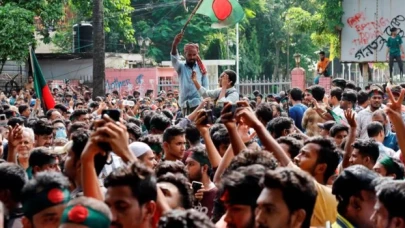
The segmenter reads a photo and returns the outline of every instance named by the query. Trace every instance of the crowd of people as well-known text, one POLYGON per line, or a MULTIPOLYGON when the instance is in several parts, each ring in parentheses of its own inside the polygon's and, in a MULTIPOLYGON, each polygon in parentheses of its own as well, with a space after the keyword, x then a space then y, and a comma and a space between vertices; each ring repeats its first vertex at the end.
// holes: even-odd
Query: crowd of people
POLYGON ((152 90, 143 95, 136 91, 115 91, 102 97, 94 97, 87 87, 51 90, 57 103, 53 109, 45 110, 30 89, 29 82, 24 91, 13 91, 9 98, 2 96, 0 111, 1 137, 0 144, 0 225, 7 228, 30 227, 88 227, 93 228, 114 227, 118 228, 153 227, 197 228, 204 227, 264 228, 313 227, 378 227, 405 227, 405 194, 404 167, 405 139, 405 109, 404 102, 405 90, 401 86, 387 85, 371 85, 363 90, 349 81, 335 79, 331 90, 328 94, 322 86, 314 85, 305 89, 293 88, 278 94, 261 94, 256 90, 252 96, 239 94, 235 86, 237 74, 231 70, 224 71, 219 78, 220 89, 207 90, 206 70, 199 58, 197 44, 187 44, 184 49, 185 63, 180 60, 177 46, 183 37, 180 33, 174 40, 171 54, 173 66, 179 74, 180 90, 160 91, 155 98, 152 90))

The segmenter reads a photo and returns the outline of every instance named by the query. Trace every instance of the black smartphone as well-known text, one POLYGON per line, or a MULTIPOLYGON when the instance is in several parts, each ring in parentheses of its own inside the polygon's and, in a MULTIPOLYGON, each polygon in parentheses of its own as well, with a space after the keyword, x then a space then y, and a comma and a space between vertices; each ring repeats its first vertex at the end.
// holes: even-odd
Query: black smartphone
POLYGON ((202 188, 203 184, 203 183, 195 181, 192 182, 192 187, 194 194, 200 189, 202 188))
MULTIPOLYGON (((120 111, 115 109, 112 109, 108 110, 103 110, 101 116, 102 119, 104 115, 108 115, 111 119, 115 121, 119 121, 120 117, 120 111)), ((110 152, 112 150, 110 145, 107 143, 99 143, 98 145, 102 150, 106 152, 110 152)))
POLYGON ((206 117, 204 121, 202 123, 203 125, 212 124, 213 124, 214 120, 213 122, 213 114, 211 109, 207 109, 209 110, 204 110, 205 114, 205 118, 206 117))
POLYGON ((111 119, 115 121, 119 121, 120 119, 120 111, 116 109, 111 109, 107 110, 102 110, 101 118, 103 118, 104 115, 108 115, 111 119))

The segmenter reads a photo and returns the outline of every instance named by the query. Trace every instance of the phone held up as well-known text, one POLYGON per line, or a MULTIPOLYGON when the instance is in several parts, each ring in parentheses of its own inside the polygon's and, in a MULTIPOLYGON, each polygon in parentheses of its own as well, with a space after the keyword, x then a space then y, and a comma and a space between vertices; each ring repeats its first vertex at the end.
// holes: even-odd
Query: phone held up
POLYGON ((199 190, 202 188, 203 184, 203 183, 195 181, 192 182, 192 187, 194 194, 199 190))
MULTIPOLYGON (((111 109, 107 110, 103 110, 101 115, 101 119, 102 118, 106 115, 110 117, 113 121, 119 121, 120 117, 120 111, 115 109, 111 109)), ((98 144, 101 149, 106 152, 110 152, 111 150, 111 146, 107 143, 100 143, 98 144)))

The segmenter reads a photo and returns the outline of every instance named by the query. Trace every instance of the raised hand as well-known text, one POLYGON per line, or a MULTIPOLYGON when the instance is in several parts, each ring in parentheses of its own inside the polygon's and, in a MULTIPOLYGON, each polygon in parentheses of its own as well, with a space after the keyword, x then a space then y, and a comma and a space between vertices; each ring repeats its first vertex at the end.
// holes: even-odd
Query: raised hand
POLYGON ((230 102, 226 103, 225 104, 221 112, 221 117, 220 117, 222 122, 227 128, 236 127, 236 121, 234 117, 234 113, 232 113, 232 103, 228 103, 230 102))
POLYGON ((348 123, 351 128, 356 128, 357 126, 356 118, 355 117, 355 113, 353 113, 352 109, 348 109, 344 111, 344 114, 346 119, 348 123))
POLYGON ((396 112, 401 113, 402 103, 404 99, 405 95, 405 89, 403 88, 401 89, 401 93, 398 99, 395 99, 394 95, 393 95, 390 87, 387 87, 386 91, 387 91, 389 99, 389 102, 387 103, 387 107, 396 112))
POLYGON ((201 110, 197 112, 197 116, 195 122, 197 128, 200 132, 202 136, 205 133, 209 132, 209 130, 210 124, 208 124, 206 123, 207 117, 205 110, 201 110))
POLYGON ((177 45, 180 43, 183 37, 184 33, 180 33, 176 35, 174 39, 174 43, 177 45))
POLYGON ((192 73, 191 77, 192 81, 197 81, 197 78, 196 71, 192 71, 192 73))

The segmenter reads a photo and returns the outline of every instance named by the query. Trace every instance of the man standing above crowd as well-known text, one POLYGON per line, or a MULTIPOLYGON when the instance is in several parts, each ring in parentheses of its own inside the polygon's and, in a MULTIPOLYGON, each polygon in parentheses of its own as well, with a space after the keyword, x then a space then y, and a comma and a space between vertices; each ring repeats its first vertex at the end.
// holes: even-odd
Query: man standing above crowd
POLYGON ((184 116, 188 115, 194 111, 202 101, 197 89, 194 85, 192 78, 192 72, 195 71, 198 82, 201 82, 202 87, 207 88, 208 84, 207 72, 205 67, 202 62, 199 56, 199 48, 198 44, 189 43, 184 46, 184 51, 186 62, 181 64, 180 60, 180 56, 178 54, 177 47, 183 37, 183 33, 179 33, 175 38, 172 45, 171 56, 172 65, 176 71, 179 77, 179 85, 181 93, 179 99, 179 104, 183 112, 184 116))

